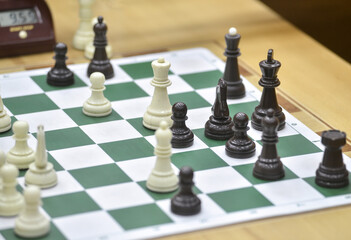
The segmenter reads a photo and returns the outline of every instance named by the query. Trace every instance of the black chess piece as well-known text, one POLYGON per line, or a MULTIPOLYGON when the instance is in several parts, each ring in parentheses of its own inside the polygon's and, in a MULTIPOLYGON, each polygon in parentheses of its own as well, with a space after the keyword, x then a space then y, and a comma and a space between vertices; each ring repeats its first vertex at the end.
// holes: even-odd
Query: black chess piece
POLYGON ((282 64, 278 61, 273 59, 273 49, 268 50, 267 60, 264 60, 259 63, 262 74, 262 78, 259 81, 259 85, 263 87, 263 90, 261 98, 260 103, 255 109, 252 115, 251 122, 252 126, 254 129, 262 131, 263 126, 262 125, 262 120, 267 114, 267 110, 271 107, 274 111, 274 115, 278 118, 279 122, 278 130, 284 129, 285 123, 285 116, 283 112, 282 113, 282 108, 278 104, 275 89, 277 87, 281 84, 277 76, 277 74, 282 64))
POLYGON ((262 139, 262 143, 263 145, 261 154, 255 164, 253 171, 253 175, 259 179, 268 180, 277 180, 283 178, 285 174, 283 165, 278 155, 276 145, 278 141, 277 129, 279 125, 279 121, 277 117, 274 116, 274 109, 268 109, 267 114, 262 121, 263 128, 262 139))
POLYGON ((225 35, 225 39, 227 47, 223 55, 227 57, 224 73, 222 79, 226 82, 227 86, 227 99, 236 99, 241 98, 245 96, 245 87, 240 76, 237 58, 241 55, 240 50, 238 47, 241 36, 237 33, 235 28, 231 28, 227 34, 225 35))
POLYGON ((248 137, 247 132, 249 130, 248 123, 249 119, 247 115, 245 113, 239 112, 233 118, 234 126, 233 128, 234 132, 234 136, 227 141, 225 149, 227 155, 231 157, 238 158, 248 158, 254 155, 255 154, 256 146, 254 142, 248 137))
POLYGON ((346 134, 338 130, 330 130, 322 132, 322 142, 326 147, 324 152, 323 159, 319 167, 316 172, 316 176, 315 180, 316 184, 322 187, 331 188, 341 188, 347 186, 349 183, 348 174, 349 174, 343 162, 342 150, 341 149, 346 143, 346 134))
POLYGON ((67 48, 66 44, 62 43, 57 43, 54 49, 55 54, 54 58, 55 60, 55 64, 53 68, 47 73, 47 77, 46 79, 48 84, 54 86, 68 86, 74 84, 74 76, 73 72, 69 69, 67 68, 66 63, 66 58, 67 48))
POLYGON ((172 110, 173 114, 172 116, 173 124, 171 128, 171 130, 173 134, 171 142, 173 148, 184 148, 189 147, 193 145, 194 137, 194 135, 192 131, 187 127, 185 121, 189 118, 186 116, 187 112, 187 106, 182 102, 177 102, 173 105, 172 110))
POLYGON ((189 167, 185 166, 180 169, 179 176, 179 183, 180 189, 178 193, 171 199, 171 211, 176 214, 181 215, 194 215, 200 212, 201 210, 201 200, 193 193, 192 188, 194 184, 193 181, 193 169, 189 167))
POLYGON ((94 30, 95 34, 93 45, 94 43, 95 49, 95 50, 93 58, 90 63, 88 67, 87 73, 88 77, 94 72, 100 72, 104 74, 106 79, 111 79, 114 75, 114 71, 112 66, 107 56, 106 50, 105 48, 107 45, 107 41, 106 37, 107 27, 105 23, 103 23, 103 17, 99 15, 98 20, 98 24, 97 22, 94 26, 94 30))
POLYGON ((226 83, 223 79, 219 79, 218 85, 216 87, 216 97, 214 105, 212 107, 212 114, 208 120, 205 125, 205 136, 212 139, 219 140, 227 140, 232 137, 234 133, 232 127, 233 129, 234 124, 229 114, 229 109, 226 101, 227 87, 226 83))

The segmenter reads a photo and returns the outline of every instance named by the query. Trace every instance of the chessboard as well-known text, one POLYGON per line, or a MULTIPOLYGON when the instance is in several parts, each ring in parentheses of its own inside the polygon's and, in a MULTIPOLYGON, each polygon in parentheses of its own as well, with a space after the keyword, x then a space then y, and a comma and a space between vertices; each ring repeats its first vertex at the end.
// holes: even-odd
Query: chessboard
MULTIPOLYGON (((211 107, 215 99, 215 87, 224 70, 225 63, 204 47, 184 50, 157 53, 111 60, 116 76, 106 81, 105 95, 112 103, 113 111, 110 116, 99 118, 86 117, 82 112, 82 104, 90 95, 90 81, 86 74, 87 64, 68 65, 75 75, 75 84, 65 88, 46 85, 46 76, 49 68, 0 75, 1 93, 5 107, 13 121, 24 120, 29 123, 29 145, 35 150, 37 125, 43 124, 46 132, 46 143, 49 160, 53 164, 58 176, 58 186, 42 190, 42 211, 51 221, 51 232, 44 239, 143 239, 170 235, 259 219, 304 212, 351 203, 351 187, 328 189, 315 185, 315 172, 322 158, 324 148, 318 135, 285 110, 286 127, 279 132, 278 152, 285 167, 285 177, 278 181, 263 181, 252 176, 253 165, 261 151, 261 133, 251 128, 247 134, 256 142, 256 155, 247 159, 234 159, 225 154, 225 141, 216 141, 204 137, 204 126, 211 113, 211 107), (154 132, 143 127, 142 117, 151 101, 153 89, 150 83, 153 76, 151 61, 163 57, 172 63, 168 78, 173 82, 168 91, 171 104, 180 101, 186 103, 188 108, 187 126, 195 133, 194 146, 182 149, 173 149, 172 166, 177 174, 182 166, 191 166, 194 170, 194 191, 202 201, 202 211, 197 215, 185 217, 173 214, 170 209, 170 199, 175 193, 160 194, 149 191, 146 187, 146 181, 155 163, 154 148, 156 141, 154 132)), ((241 65, 241 72, 247 95, 241 99, 228 101, 231 116, 238 112, 245 112, 249 117, 259 103, 261 92, 244 77, 250 77, 250 71, 241 65)), ((17 239, 13 232, 14 218, 0 217, 0 239, 17 239)), ((14 145, 13 132, 0 133, 0 147, 5 153, 14 145)), ((22 191, 24 187, 24 171, 20 171, 18 190, 22 191)), ((350 172, 351 159, 344 155, 344 162, 350 172)), ((287 103, 288 109, 297 110, 287 103)))

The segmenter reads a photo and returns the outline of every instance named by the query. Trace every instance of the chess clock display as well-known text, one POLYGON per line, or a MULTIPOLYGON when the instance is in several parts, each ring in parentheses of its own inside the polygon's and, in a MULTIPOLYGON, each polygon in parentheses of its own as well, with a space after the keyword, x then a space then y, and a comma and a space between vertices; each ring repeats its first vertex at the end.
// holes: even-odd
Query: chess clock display
POLYGON ((0 0, 0 57, 5 57, 42 52, 48 51, 52 51, 55 44, 55 38, 52 17, 49 8, 44 0, 0 0))

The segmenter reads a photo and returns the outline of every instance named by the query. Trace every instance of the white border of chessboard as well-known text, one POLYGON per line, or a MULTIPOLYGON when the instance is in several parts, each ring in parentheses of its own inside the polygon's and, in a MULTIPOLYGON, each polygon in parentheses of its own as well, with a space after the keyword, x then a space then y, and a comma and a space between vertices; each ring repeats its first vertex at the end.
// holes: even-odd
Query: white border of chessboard
MULTIPOLYGON (((320 199, 282 205, 257 208, 230 213, 216 217, 197 219, 196 216, 189 217, 189 221, 179 222, 150 227, 146 227, 135 230, 129 230, 122 233, 110 234, 102 236, 92 236, 91 239, 139 239, 152 238, 210 228, 249 221, 285 215, 307 212, 319 209, 344 205, 351 203, 351 193, 346 195, 336 196, 320 199)), ((110 60, 114 67, 115 74, 119 76, 117 80, 109 80, 108 84, 130 81, 130 77, 126 75, 123 70, 115 65, 138 63, 149 61, 162 57, 170 61, 173 67, 177 64, 171 60, 176 59, 178 55, 190 55, 194 54, 201 55, 206 65, 206 70, 212 70, 207 67, 213 65, 213 70, 218 69, 224 72, 225 63, 207 49, 203 48, 194 48, 192 49, 180 50, 176 51, 157 53, 110 60)), ((286 118, 286 123, 296 131, 305 137, 324 151, 324 147, 321 143, 319 136, 289 113, 284 110, 286 118)), ((89 79, 86 74, 87 63, 71 65, 68 67, 75 72, 84 82, 90 85, 89 79)), ((242 76, 247 92, 260 102, 261 92, 246 79, 242 76)), ((23 78, 23 72, 4 74, 0 75, 0 79, 17 78, 23 78)), ((26 71, 26 76, 46 74, 49 68, 26 71)), ((194 73, 193 67, 189 62, 182 65, 182 74, 190 73, 194 73)), ((351 159, 344 154, 343 157, 349 171, 351 167, 351 159)), ((199 72, 201 71, 201 66, 196 66, 199 72)), ((230 99, 227 104, 231 104, 230 99)), ((255 139, 260 138, 255 135, 255 139)), ((284 79, 281 83, 284 84, 284 79)), ((206 206, 201 207, 206 208, 206 206)))

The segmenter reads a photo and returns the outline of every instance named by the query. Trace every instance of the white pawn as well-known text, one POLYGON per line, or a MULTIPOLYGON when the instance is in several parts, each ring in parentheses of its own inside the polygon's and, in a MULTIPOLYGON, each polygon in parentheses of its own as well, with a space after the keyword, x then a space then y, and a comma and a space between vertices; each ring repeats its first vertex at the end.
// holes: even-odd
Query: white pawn
POLYGON ((155 148, 154 152, 156 156, 156 164, 149 177, 146 184, 147 188, 155 192, 170 192, 176 190, 178 187, 178 178, 175 174, 172 168, 171 163, 171 158, 170 158, 172 154, 171 149, 171 145, 172 133, 167 122, 166 121, 162 121, 159 128, 155 133, 157 144, 155 148))
POLYGON ((91 86, 90 88, 92 92, 92 93, 89 99, 86 100, 83 105, 83 113, 88 116, 97 117, 101 117, 109 115, 112 111, 112 109, 110 101, 104 97, 103 91, 106 89, 104 85, 105 81, 105 75, 99 72, 95 72, 90 75, 91 86))
MULTIPOLYGON (((86 45, 84 54, 86 58, 91 59, 93 58, 95 50, 95 47, 93 43, 94 37, 94 35, 91 40, 87 45, 86 45)), ((111 59, 112 57, 112 48, 110 44, 108 44, 105 48, 108 59, 111 59)), ((97 17, 96 17, 94 18, 93 18, 91 23, 92 25, 92 29, 98 21, 97 17)), ((107 23, 104 19, 104 23, 107 24, 107 23)))
POLYGON ((3 187, 0 193, 0 216, 14 216, 21 212, 23 208, 24 204, 23 196, 18 192, 16 188, 17 184, 17 178, 19 174, 17 167, 11 164, 5 164, 0 170, 3 181, 3 187))
POLYGON ((143 117, 143 125, 147 128, 155 130, 160 126, 160 121, 166 121, 169 127, 174 123, 171 118, 172 112, 172 107, 170 103, 167 91, 167 87, 172 84, 168 77, 168 72, 171 64, 163 58, 159 58, 159 59, 152 62, 152 66, 154 74, 154 77, 150 84, 155 87, 154 92, 151 103, 148 107, 143 117))
POLYGON ((95 0, 79 0, 79 12, 80 22, 79 27, 74 36, 73 41, 73 45, 76 49, 80 50, 84 50, 89 41, 94 37, 94 33, 92 28, 91 27, 91 20, 93 16, 92 9, 92 4, 93 4, 95 0))
POLYGON ((42 125, 39 125, 37 135, 38 142, 37 143, 37 148, 34 162, 30 164, 29 168, 25 175, 25 185, 35 185, 41 188, 47 188, 55 186, 57 183, 57 176, 52 163, 48 162, 46 148, 44 128, 42 125))
POLYGON ((2 189, 2 179, 1 170, 2 166, 4 166, 6 162, 6 157, 5 153, 1 150, 0 151, 0 192, 2 189))
POLYGON ((9 130, 10 130, 11 126, 11 120, 10 116, 9 116, 4 108, 3 102, 1 96, 0 97, 0 132, 5 132, 9 130))
POLYGON ((50 221, 39 211, 39 207, 42 203, 40 197, 40 189, 36 186, 28 186, 24 191, 24 199, 25 203, 24 205, 24 209, 15 220, 15 226, 14 230, 15 234, 21 237, 28 238, 35 238, 43 236, 49 233, 50 229, 50 221))
POLYGON ((12 129, 14 133, 13 137, 15 140, 15 146, 12 148, 10 150, 7 154, 7 162, 11 164, 14 164, 17 168, 22 169, 27 169, 32 162, 33 162, 35 157, 35 153, 33 149, 29 147, 27 141, 29 137, 28 135, 29 127, 28 123, 24 121, 16 121, 13 125, 12 129))

